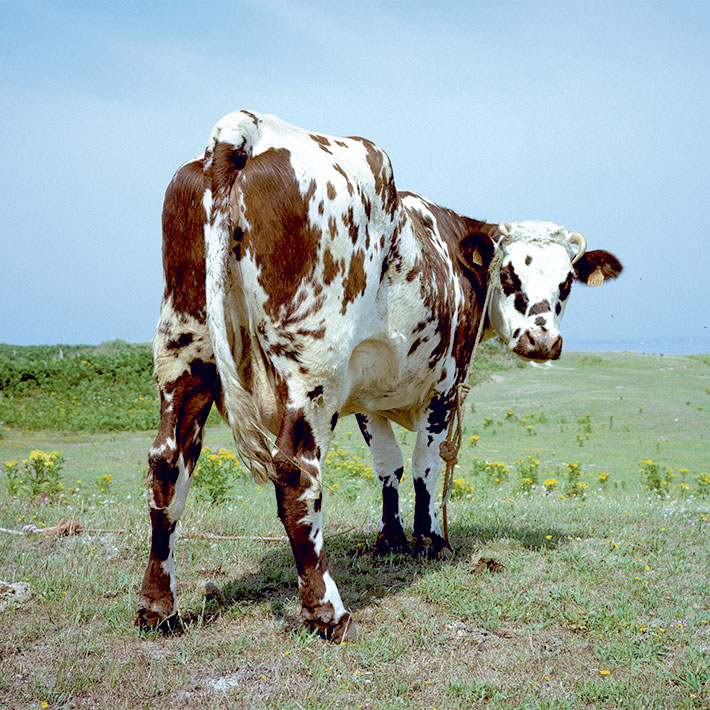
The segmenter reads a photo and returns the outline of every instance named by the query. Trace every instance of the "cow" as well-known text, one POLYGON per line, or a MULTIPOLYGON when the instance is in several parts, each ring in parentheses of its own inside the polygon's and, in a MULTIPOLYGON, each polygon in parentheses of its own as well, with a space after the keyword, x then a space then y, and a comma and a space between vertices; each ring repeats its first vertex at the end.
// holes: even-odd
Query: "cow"
POLYGON ((585 238, 554 223, 539 221, 489 223, 462 216, 413 193, 397 191, 388 155, 367 139, 317 135, 270 116, 239 110, 221 118, 212 131, 204 155, 180 166, 167 189, 162 212, 164 291, 154 342, 155 376, 160 397, 160 426, 149 456, 148 501, 152 527, 150 557, 140 589, 137 624, 144 628, 170 628, 177 620, 176 580, 173 559, 176 531, 200 451, 204 424, 214 402, 231 428, 239 454, 258 482, 273 482, 279 514, 294 553, 304 623, 336 643, 354 635, 354 626, 330 572, 323 544, 321 470, 339 418, 353 413, 371 453, 382 491, 382 515, 375 552, 411 552, 437 558, 449 553, 436 516, 435 487, 441 463, 439 455, 459 385, 467 379, 476 330, 481 324, 484 339, 497 337, 523 359, 543 361, 559 358, 563 342, 558 328, 574 281, 598 286, 618 276, 623 266, 608 251, 587 251, 585 238), (412 462, 415 496, 412 547, 403 528, 398 491, 405 464, 391 426, 392 421, 417 433, 412 462))

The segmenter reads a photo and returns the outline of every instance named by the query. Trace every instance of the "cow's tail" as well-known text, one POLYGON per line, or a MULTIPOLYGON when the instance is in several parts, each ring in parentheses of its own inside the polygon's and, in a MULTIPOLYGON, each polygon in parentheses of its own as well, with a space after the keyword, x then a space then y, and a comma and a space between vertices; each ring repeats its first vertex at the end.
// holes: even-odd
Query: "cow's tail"
POLYGON ((275 478, 275 470, 266 431, 262 424, 253 393, 248 390, 241 377, 239 364, 249 357, 251 325, 241 270, 230 257, 234 228, 229 201, 230 192, 238 171, 244 166, 250 147, 248 138, 235 130, 235 126, 227 123, 232 114, 218 123, 212 133, 205 155, 205 191, 204 195, 206 264, 206 292, 207 320, 222 387, 223 404, 222 412, 232 430, 238 452, 257 482, 266 482, 275 478))

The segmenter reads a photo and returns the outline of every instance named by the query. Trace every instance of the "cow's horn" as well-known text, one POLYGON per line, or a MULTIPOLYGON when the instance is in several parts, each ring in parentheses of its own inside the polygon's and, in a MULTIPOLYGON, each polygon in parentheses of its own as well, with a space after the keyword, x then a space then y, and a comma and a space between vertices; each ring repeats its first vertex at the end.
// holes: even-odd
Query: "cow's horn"
POLYGON ((581 234, 577 232, 572 232, 570 235, 570 243, 578 245, 578 250, 571 262, 573 266, 583 255, 586 252, 587 244, 585 237, 581 234))
POLYGON ((498 231, 505 237, 509 236, 511 227, 511 224, 508 222, 501 222, 498 226, 498 231))

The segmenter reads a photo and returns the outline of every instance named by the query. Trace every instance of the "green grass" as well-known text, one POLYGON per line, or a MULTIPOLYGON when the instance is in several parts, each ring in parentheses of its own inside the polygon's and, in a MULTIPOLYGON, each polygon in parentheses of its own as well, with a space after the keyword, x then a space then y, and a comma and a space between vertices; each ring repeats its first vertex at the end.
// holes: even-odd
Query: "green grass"
MULTIPOLYGON (((551 368, 509 368, 491 372, 493 379, 472 389, 457 477, 468 479, 474 492, 451 502, 448 516, 456 555, 445 564, 397 556, 377 560, 371 555, 381 506, 378 487, 367 474, 368 455, 352 417, 339 422, 335 438, 346 455, 335 457, 325 474, 325 546, 345 603, 354 613, 361 635, 357 641, 337 648, 303 632, 300 626, 295 567, 285 542, 181 540, 176 552, 181 610, 190 622, 181 636, 139 635, 132 625, 137 589, 147 557, 149 526, 141 485, 152 432, 74 433, 5 429, 0 444, 0 461, 25 458, 33 448, 64 453, 64 480, 78 491, 48 506, 8 496, 0 473, 0 526, 15 529, 27 523, 51 525, 72 516, 96 531, 65 538, 0 534, 0 581, 29 581, 31 601, 0 611, 0 707, 114 707, 414 708, 707 708, 710 704, 710 499, 700 497, 693 477, 710 469, 707 443, 710 372, 707 358, 569 354, 551 368), (529 455, 540 461, 540 477, 579 460, 585 496, 565 497, 539 486, 520 494, 513 462, 529 455), (651 457, 675 471, 671 496, 660 498, 643 487, 637 461, 651 457), (474 460, 501 461, 512 470, 507 480, 493 484, 474 474, 474 460), (480 557, 495 557, 505 568, 499 573, 473 571, 480 557), (205 600, 200 591, 202 580, 217 582, 218 598, 205 600), (94 482, 105 473, 114 476, 109 493, 101 493, 94 482), (605 489, 598 481, 600 471, 610 473, 605 489), (679 487, 685 467, 689 489, 679 487), (468 442, 471 435, 481 436, 475 449, 468 442)), ((247 536, 282 536, 271 490, 238 481, 228 502, 215 506, 189 498, 181 529, 247 536)), ((206 445, 230 448, 230 434, 223 425, 207 428, 206 445)), ((401 486, 406 525, 411 529, 413 496, 410 480, 401 486)), ((415 436, 398 430, 407 458, 415 436)))
POLYGON ((527 368, 500 381, 485 384, 471 392, 469 403, 475 403, 477 412, 467 420, 466 435, 477 434, 482 436, 475 453, 484 458, 509 462, 532 453, 548 464, 579 460, 585 472, 610 472, 613 478, 635 478, 639 460, 655 459, 677 470, 682 467, 692 471, 709 470, 710 400, 706 388, 710 382, 710 364, 698 358, 616 354, 593 354, 569 353, 550 368, 527 368), (578 420, 588 414, 592 433, 585 433, 578 420), (506 419, 507 410, 513 411, 513 419, 506 419), (494 422, 487 427, 483 425, 488 417, 494 422), (577 437, 581 434, 587 437, 580 443, 577 437), (532 426, 532 435, 528 434, 527 426, 532 426))

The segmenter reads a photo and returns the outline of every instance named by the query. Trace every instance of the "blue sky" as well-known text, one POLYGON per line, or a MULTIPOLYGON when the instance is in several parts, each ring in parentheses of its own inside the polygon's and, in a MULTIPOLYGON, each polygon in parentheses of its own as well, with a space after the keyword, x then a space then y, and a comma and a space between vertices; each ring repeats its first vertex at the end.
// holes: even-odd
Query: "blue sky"
POLYGON ((216 120, 238 107, 269 113, 317 132, 370 137, 390 154, 399 188, 413 190, 469 216, 490 221, 546 219, 584 233, 591 248, 606 248, 621 258, 627 270, 618 282, 599 289, 576 287, 562 327, 568 346, 604 341, 690 341, 710 352, 707 215, 710 202, 710 2, 363 2, 357 3, 213 2, 0 2, 0 149, 3 156, 0 305, 0 341, 18 344, 98 342, 114 338, 143 342, 152 338, 162 290, 160 216, 162 194, 176 167, 201 151, 216 120))

